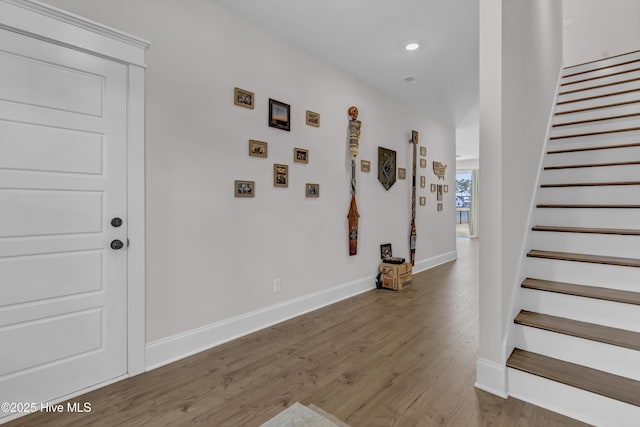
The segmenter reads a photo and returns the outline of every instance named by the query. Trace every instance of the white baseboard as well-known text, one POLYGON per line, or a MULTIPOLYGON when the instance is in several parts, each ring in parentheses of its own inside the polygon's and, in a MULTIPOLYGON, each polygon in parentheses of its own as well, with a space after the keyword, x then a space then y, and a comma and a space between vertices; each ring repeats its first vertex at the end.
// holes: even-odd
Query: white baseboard
MULTIPOLYGON (((183 333, 172 336, 146 344, 146 370, 154 369, 251 333, 309 312, 370 290, 375 289, 375 276, 370 276, 297 298, 227 319, 183 333)), ((420 272, 455 259, 457 255, 456 250, 432 258, 415 262, 414 273, 420 272)))
POLYGON ((475 387, 503 398, 508 398, 507 387, 507 374, 506 367, 489 360, 480 358, 476 362, 476 380, 475 387))
POLYGON ((441 254, 434 257, 418 261, 416 261, 413 270, 414 274, 433 268, 440 265, 457 259, 457 250, 452 251, 441 254))

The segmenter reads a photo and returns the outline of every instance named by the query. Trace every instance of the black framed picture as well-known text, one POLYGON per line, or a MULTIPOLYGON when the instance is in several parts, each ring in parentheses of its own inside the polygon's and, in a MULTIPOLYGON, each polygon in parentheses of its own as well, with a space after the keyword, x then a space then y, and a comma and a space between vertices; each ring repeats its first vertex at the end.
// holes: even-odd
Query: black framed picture
POLYGON ((384 259, 392 257, 392 244, 390 243, 386 243, 388 244, 384 244, 380 245, 380 253, 381 259, 385 260, 384 259))
POLYGON ((288 131, 290 131, 290 105, 270 98, 269 101, 269 126, 288 131))

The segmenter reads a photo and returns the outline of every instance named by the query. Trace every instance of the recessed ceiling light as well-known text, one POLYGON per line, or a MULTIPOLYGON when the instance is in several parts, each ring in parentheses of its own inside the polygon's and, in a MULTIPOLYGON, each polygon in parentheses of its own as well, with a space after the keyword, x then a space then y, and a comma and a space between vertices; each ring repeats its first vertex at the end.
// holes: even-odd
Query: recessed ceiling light
POLYGON ((413 42, 409 43, 405 46, 405 48, 406 50, 411 51, 417 50, 420 46, 419 43, 413 42))

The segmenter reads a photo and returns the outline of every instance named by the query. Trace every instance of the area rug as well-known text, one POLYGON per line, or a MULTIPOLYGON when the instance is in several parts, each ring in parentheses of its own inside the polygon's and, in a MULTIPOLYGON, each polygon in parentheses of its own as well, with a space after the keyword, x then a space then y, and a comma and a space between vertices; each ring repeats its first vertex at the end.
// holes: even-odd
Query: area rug
POLYGON ((297 402, 291 406, 260 426, 261 427, 348 427, 350 426, 318 407, 312 404, 308 407, 297 402))

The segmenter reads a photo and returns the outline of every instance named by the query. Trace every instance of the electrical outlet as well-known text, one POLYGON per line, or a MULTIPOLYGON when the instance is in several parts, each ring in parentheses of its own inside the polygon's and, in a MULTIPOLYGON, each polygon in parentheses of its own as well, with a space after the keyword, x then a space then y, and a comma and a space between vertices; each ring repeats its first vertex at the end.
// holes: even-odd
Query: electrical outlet
POLYGON ((279 293, 281 290, 281 279, 275 279, 273 282, 273 289, 274 293, 279 293))

